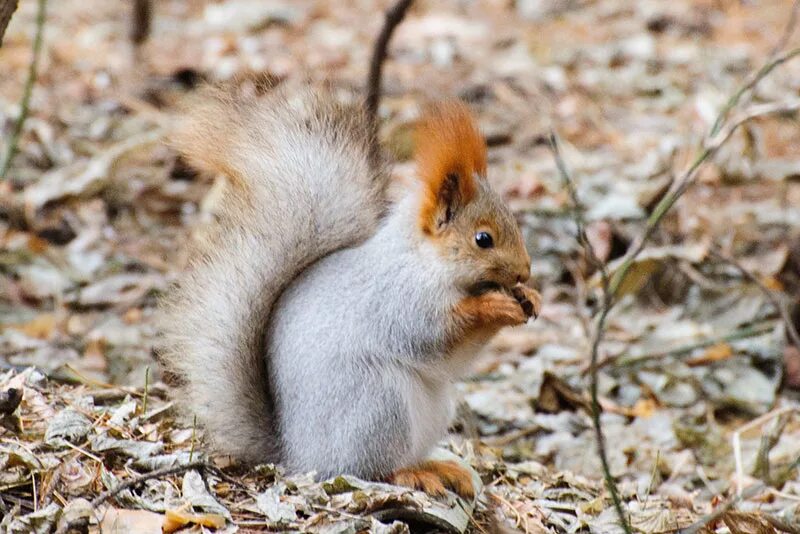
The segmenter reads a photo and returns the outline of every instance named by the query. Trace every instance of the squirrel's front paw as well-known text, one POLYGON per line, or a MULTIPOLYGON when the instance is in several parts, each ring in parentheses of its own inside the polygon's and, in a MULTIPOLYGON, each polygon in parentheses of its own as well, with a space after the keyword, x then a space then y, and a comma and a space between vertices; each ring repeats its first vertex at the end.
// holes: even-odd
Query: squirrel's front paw
POLYGON ((512 294, 528 317, 538 318, 541 308, 541 296, 538 291, 518 283, 512 290, 512 294))
POLYGON ((529 317, 520 301, 516 297, 501 291, 491 291, 480 295, 467 297, 460 301, 456 308, 456 314, 467 329, 476 328, 483 328, 498 329, 505 326, 513 326, 525 323, 529 317))
POLYGON ((451 461, 427 461, 413 467, 399 469, 388 477, 388 482, 398 485, 404 486, 423 491, 431 496, 440 497, 445 495, 445 489, 450 489, 463 498, 469 500, 473 499, 475 495, 471 472, 451 461))

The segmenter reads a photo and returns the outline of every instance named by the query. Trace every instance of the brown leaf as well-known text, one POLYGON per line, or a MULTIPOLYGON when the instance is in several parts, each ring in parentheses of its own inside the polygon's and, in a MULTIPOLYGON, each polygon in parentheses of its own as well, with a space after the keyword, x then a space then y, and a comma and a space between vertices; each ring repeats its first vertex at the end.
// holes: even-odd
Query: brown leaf
POLYGON ((595 221, 587 225, 585 231, 587 239, 592 246, 595 254, 599 260, 603 262, 607 261, 611 251, 612 241, 612 229, 610 224, 606 221, 595 221))
POLYGON ((567 383, 555 375, 549 372, 545 372, 543 381, 540 391, 536 406, 537 410, 547 413, 557 413, 566 410, 573 410, 582 409, 591 414, 591 405, 589 400, 584 395, 570 387, 567 383))
POLYGON ((163 533, 167 534, 173 532, 191 524, 199 525, 204 527, 221 528, 225 526, 226 521, 223 515, 206 513, 200 514, 185 512, 178 510, 166 510, 162 527, 163 533))
POLYGON ((775 534, 776 530, 762 517, 758 513, 750 512, 738 512, 730 511, 722 516, 722 520, 730 530, 731 534, 775 534))
POLYGON ((650 398, 638 399, 631 408, 625 411, 625 415, 632 417, 640 417, 647 418, 654 414, 659 407, 658 401, 650 398))
POLYGON ((100 526, 100 531, 105 534, 161 534, 162 530, 162 516, 156 513, 144 510, 128 510, 111 508, 105 514, 100 526))
POLYGON ((23 394, 22 389, 10 388, 4 391, 0 391, 0 415, 10 414, 16 410, 22 399, 23 394))
POLYGON ((800 349, 793 346, 786 346, 784 349, 784 356, 783 354, 785 373, 785 386, 791 388, 796 389, 800 389, 800 349))
POLYGON ((728 359, 733 355, 733 351, 730 345, 723 342, 708 347, 700 356, 687 360, 686 364, 691 367, 695 367, 707 365, 719 361, 728 359))
POLYGON ((55 315, 49 313, 45 313, 37 316, 32 320, 26 323, 17 325, 13 325, 10 327, 23 333, 28 336, 33 338, 46 340, 51 338, 56 326, 56 320, 55 315))
POLYGON ((100 371, 106 371, 108 363, 105 352, 106 342, 104 338, 95 338, 87 342, 83 354, 83 358, 81 362, 81 370, 100 371))

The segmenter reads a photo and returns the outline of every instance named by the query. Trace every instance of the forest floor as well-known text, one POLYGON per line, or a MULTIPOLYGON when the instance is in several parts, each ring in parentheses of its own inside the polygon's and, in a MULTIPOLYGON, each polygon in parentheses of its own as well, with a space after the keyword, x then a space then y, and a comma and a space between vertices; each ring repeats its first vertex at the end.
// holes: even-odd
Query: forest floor
MULTIPOLYGON (((612 272, 672 180, 690 163, 719 110, 780 43, 786 51, 800 44, 800 30, 791 35, 792 2, 719 0, 420 2, 397 30, 385 68, 381 135, 401 177, 413 175, 409 132, 421 103, 458 95, 475 109, 490 146, 490 180, 510 203, 523 228, 545 305, 538 320, 498 335, 459 389, 461 408, 445 446, 473 467, 484 484, 478 503, 433 502, 421 493, 342 477, 318 483, 308 476, 287 476, 274 465, 246 471, 206 455, 191 423, 177 421, 156 364, 154 315, 159 296, 187 265, 187 248, 213 216, 222 181, 192 172, 165 143, 179 100, 204 80, 232 80, 263 72, 292 84, 304 78, 362 91, 373 43, 388 3, 159 0, 150 39, 136 50, 129 42, 129 2, 58 0, 49 4, 39 74, 17 152, 0 194, 0 531, 45 533, 80 517, 91 518, 91 531, 146 533, 200 524, 226 531, 404 532, 407 528, 453 531, 622 532, 605 484, 591 418, 589 358, 599 300, 598 275, 577 240, 575 211, 547 144, 554 129, 586 215, 588 240, 612 272), (160 472, 190 461, 194 468, 160 472), (117 487, 148 473, 141 484, 117 487), (10 388, 23 393, 17 408, 10 388)), ((717 515, 694 532, 800 532, 800 349, 787 339, 787 323, 800 321, 800 126, 797 113, 783 113, 748 122, 702 167, 696 181, 661 222, 626 278, 599 351, 598 395, 609 463, 628 519, 636 532, 675 532, 716 511, 717 515), (787 305, 787 321, 775 304, 787 305)), ((0 47, 0 125, 4 151, 17 118, 35 30, 36 1, 23 0, 0 47)), ((747 96, 752 105, 800 97, 799 60, 780 65, 747 96)))

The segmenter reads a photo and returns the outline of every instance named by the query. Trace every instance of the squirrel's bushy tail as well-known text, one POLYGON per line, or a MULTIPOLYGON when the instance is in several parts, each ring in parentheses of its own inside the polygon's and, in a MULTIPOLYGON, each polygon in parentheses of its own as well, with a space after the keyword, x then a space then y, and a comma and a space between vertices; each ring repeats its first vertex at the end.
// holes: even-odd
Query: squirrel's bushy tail
POLYGON ((188 108, 188 115, 175 136, 175 146, 196 166, 224 174, 229 181, 219 207, 219 221, 209 237, 199 244, 189 270, 165 298, 162 310, 163 364, 180 382, 175 398, 195 415, 213 449, 251 463, 280 461, 264 355, 264 335, 272 306, 286 286, 307 266, 332 252, 364 240, 375 230, 383 208, 387 174, 380 162, 371 124, 361 110, 337 104, 331 94, 307 89, 292 93, 278 88, 262 96, 236 97, 219 90, 209 90, 188 108))

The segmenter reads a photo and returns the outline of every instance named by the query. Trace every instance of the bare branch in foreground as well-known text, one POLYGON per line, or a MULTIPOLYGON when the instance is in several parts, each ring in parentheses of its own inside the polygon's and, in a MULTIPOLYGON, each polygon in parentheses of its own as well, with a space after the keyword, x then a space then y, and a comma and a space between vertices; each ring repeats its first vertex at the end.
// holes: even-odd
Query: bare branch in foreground
MULTIPOLYGON (((692 162, 679 176, 673 183, 669 190, 656 206, 648 219, 644 230, 634 242, 626 254, 620 267, 611 278, 609 288, 614 298, 628 272, 643 249, 646 243, 665 215, 690 186, 694 184, 699 170, 730 138, 733 133, 742 125, 756 118, 769 115, 792 112, 800 109, 800 99, 795 99, 784 102, 772 103, 754 106, 739 114, 729 121, 723 121, 717 129, 713 129, 705 139, 702 149, 692 162)), ((775 62, 785 62, 788 58, 800 55, 800 47, 787 54, 777 58, 775 62)), ((762 67, 759 72, 770 72, 775 66, 769 64, 770 68, 762 67)), ((727 106, 721 113, 728 113, 727 106)))
MULTIPOLYGON (((602 319, 610 311, 612 294, 609 290, 609 278, 606 264, 598 257, 594 248, 585 233, 586 224, 583 212, 583 207, 579 199, 577 191, 561 155, 557 136, 552 131, 549 140, 551 150, 564 186, 568 191, 574 207, 574 217, 577 229, 578 240, 585 251, 590 264, 600 272, 602 281, 602 319)), ((625 514, 619 492, 610 469, 605 440, 600 418, 601 412, 598 395, 597 364, 599 353, 600 336, 596 336, 592 347, 590 368, 592 369, 592 379, 590 383, 591 413, 595 435, 595 439, 606 485, 609 492, 621 525, 626 534, 631 534, 632 530, 625 514)))
POLYGON ((800 48, 793 49, 783 54, 778 53, 780 49, 776 48, 771 55, 769 60, 757 71, 753 73, 737 92, 732 95, 718 115, 712 128, 709 137, 713 137, 718 133, 731 110, 737 106, 744 97, 752 92, 759 82, 777 67, 789 60, 800 54, 800 48))
MULTIPOLYGON (((695 183, 699 170, 731 137, 738 128, 750 120, 767 115, 797 111, 800 107, 800 100, 755 105, 731 118, 729 116, 746 94, 754 90, 760 81, 777 67, 800 54, 800 47, 782 54, 774 53, 766 63, 759 69, 728 99, 702 143, 702 147, 691 163, 678 176, 650 214, 642 231, 634 241, 625 255, 620 266, 609 279, 606 265, 599 261, 592 248, 581 234, 585 224, 579 200, 555 141, 555 136, 551 136, 551 147, 558 170, 575 206, 575 218, 580 240, 591 262, 597 261, 602 267, 600 271, 603 278, 601 306, 591 344, 590 363, 590 388, 592 399, 592 417, 599 454, 607 487, 612 497, 621 527, 627 533, 632 532, 620 500, 618 489, 609 468, 600 416, 600 408, 597 396, 599 351, 605 332, 608 315, 615 304, 618 291, 637 258, 667 213, 684 193, 695 183)), ((738 498, 732 500, 718 511, 689 528, 686 532, 696 532, 737 504, 738 498)), ((794 22, 790 21, 785 34, 791 34, 794 22)))
POLYGON ((549 137, 549 145, 558 169, 563 185, 567 190, 574 208, 574 217, 577 228, 578 240, 587 252, 587 256, 590 263, 601 275, 603 287, 607 287, 608 279, 607 267, 604 262, 600 260, 591 242, 586 235, 586 228, 587 224, 584 215, 584 209, 579 199, 578 193, 573 181, 561 154, 560 147, 560 143, 555 132, 551 131, 549 137))
MULTIPOLYGON (((90 502, 93 510, 97 508, 107 500, 117 495, 123 491, 134 487, 148 480, 154 479, 177 474, 196 469, 208 469, 217 470, 213 466, 204 460, 201 460, 155 470, 126 480, 113 488, 103 492, 90 502)), ((85 517, 74 521, 66 521, 60 525, 55 534, 65 534, 71 530, 75 529, 89 527, 85 522, 85 517)))

